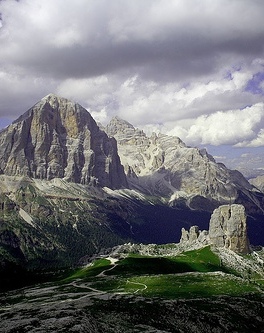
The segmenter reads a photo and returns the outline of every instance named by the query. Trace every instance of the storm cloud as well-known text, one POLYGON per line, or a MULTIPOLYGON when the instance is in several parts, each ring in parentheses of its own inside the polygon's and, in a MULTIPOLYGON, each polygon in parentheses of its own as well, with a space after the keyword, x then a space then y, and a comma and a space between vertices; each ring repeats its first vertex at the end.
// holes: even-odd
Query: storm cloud
POLYGON ((259 0, 110 0, 1 0, 0 5, 1 18, 0 39, 0 116, 12 120, 25 111, 41 98, 51 92, 73 99, 83 105, 100 122, 107 123, 113 115, 117 115, 148 131, 156 130, 180 136, 187 143, 197 145, 219 145, 226 144, 238 147, 264 147, 264 109, 263 105, 264 81, 264 2, 259 0))

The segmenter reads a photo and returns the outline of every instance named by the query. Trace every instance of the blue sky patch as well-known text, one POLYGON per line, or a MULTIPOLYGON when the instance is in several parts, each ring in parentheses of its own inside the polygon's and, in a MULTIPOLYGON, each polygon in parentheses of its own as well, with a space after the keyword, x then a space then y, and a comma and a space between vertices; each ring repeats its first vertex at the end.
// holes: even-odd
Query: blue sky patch
POLYGON ((262 86, 261 88, 261 84, 264 80, 264 72, 260 72, 256 74, 255 74, 251 80, 249 81, 248 82, 246 87, 245 90, 254 94, 264 94, 264 91, 262 86))

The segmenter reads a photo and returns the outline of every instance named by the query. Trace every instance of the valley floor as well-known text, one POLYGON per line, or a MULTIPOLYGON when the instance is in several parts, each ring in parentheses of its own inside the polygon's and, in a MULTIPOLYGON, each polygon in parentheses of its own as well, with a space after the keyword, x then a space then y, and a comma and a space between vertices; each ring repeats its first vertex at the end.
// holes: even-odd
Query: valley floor
POLYGON ((249 332, 263 332, 264 323, 263 312, 264 295, 249 294, 242 297, 219 296, 210 298, 196 298, 167 300, 163 298, 148 298, 140 296, 140 291, 146 288, 142 285, 134 285, 134 294, 112 293, 103 292, 79 282, 69 284, 62 287, 46 286, 24 289, 5 295, 1 295, 0 322, 0 331, 5 333, 18 332, 42 333, 51 332, 146 332, 249 332))
MULTIPOLYGON (((17 332, 37 333, 58 332, 90 332, 94 333, 113 332, 146 332, 150 333, 159 332, 193 332, 202 333, 213 332, 217 333, 232 332, 264 332, 264 283, 263 276, 249 272, 241 274, 237 271, 228 271, 217 255, 208 248, 204 248, 167 257, 143 255, 138 253, 120 254, 115 253, 103 258, 99 258, 88 265, 69 274, 59 281, 50 283, 45 283, 0 294, 0 332, 10 333, 17 332)), ((241 258, 242 262, 246 259, 247 265, 251 258, 241 258)), ((157 252, 166 250, 159 248, 157 252)), ((150 247, 144 249, 150 252, 150 247)))

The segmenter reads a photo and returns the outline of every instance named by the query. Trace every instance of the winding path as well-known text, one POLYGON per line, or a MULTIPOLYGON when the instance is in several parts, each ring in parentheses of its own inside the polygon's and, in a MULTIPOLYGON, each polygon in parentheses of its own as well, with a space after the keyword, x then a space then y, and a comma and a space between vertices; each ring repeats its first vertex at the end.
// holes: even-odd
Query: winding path
MULTIPOLYGON (((108 294, 108 292, 106 291, 102 291, 89 286, 89 285, 82 283, 80 284, 76 281, 73 282, 69 284, 77 288, 79 288, 86 289, 90 291, 89 295, 85 295, 80 297, 80 299, 88 296, 95 296, 99 295, 108 294)), ((110 265, 112 265, 112 267, 106 269, 99 273, 96 277, 107 277, 107 275, 105 273, 112 270, 117 266, 117 262, 120 260, 115 258, 109 257, 108 257, 104 259, 106 259, 110 261, 110 265)), ((133 293, 135 294, 139 292, 141 292, 147 289, 148 288, 146 284, 131 281, 127 279, 126 283, 128 284, 128 283, 136 285, 142 287, 138 289, 136 289, 133 293)), ((123 291, 122 293, 119 294, 123 294, 123 291)))
POLYGON ((143 286, 143 288, 138 289, 135 291, 133 292, 136 293, 140 291, 143 291, 147 289, 147 285, 142 283, 130 281, 128 279, 126 283, 135 284, 136 285, 143 286))
POLYGON ((115 258, 109 257, 108 257, 104 259, 106 259, 109 260, 111 265, 113 265, 112 267, 103 271, 97 275, 95 276, 98 277, 102 277, 106 276, 105 272, 113 270, 117 265, 116 262, 120 260, 115 258))

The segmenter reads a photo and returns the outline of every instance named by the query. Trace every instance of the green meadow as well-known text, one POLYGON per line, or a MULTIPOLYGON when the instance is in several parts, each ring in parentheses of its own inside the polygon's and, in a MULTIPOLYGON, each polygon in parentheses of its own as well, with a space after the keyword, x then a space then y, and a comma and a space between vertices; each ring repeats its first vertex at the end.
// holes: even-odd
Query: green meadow
POLYGON ((91 288, 102 292, 124 294, 135 294, 147 297, 158 297, 170 299, 183 298, 209 297, 222 295, 233 296, 245 295, 251 293, 258 293, 260 289, 263 290, 263 280, 258 281, 245 279, 239 276, 236 272, 232 271, 221 265, 219 257, 211 251, 210 247, 206 247, 202 249, 185 252, 179 255, 172 257, 150 256, 144 256, 137 254, 131 254, 125 258, 120 260, 114 265, 106 258, 96 260, 90 265, 73 272, 60 282, 63 284, 78 280, 78 283, 86 283, 91 288))

